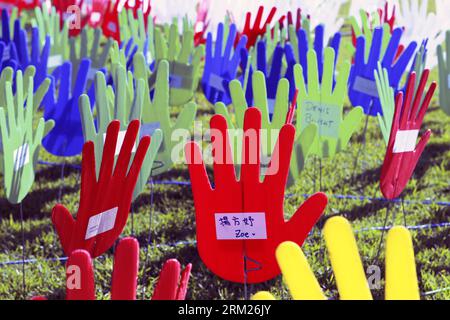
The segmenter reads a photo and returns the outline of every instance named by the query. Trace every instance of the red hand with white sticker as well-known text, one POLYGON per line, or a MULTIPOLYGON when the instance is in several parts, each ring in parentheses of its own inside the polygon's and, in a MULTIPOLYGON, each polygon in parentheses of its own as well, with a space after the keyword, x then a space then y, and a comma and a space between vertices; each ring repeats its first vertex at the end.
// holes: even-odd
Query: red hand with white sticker
POLYGON ((205 265, 214 273, 225 280, 244 283, 244 254, 248 264, 246 270, 255 269, 247 273, 247 283, 258 283, 271 279, 281 273, 275 258, 275 250, 281 242, 292 241, 302 245, 309 232, 325 209, 328 197, 322 193, 314 194, 303 203, 289 221, 285 221, 283 205, 285 188, 295 133, 295 128, 290 124, 284 125, 280 131, 277 143, 273 152, 279 157, 272 156, 268 171, 274 172, 271 168, 278 168, 274 174, 266 176, 263 182, 260 181, 260 145, 261 113, 257 108, 248 108, 245 113, 244 122, 244 136, 249 135, 243 142, 243 156, 239 180, 237 180, 232 159, 226 120, 221 114, 213 116, 210 122, 214 165, 214 189, 212 188, 207 175, 200 148, 195 142, 188 143, 185 149, 192 185, 196 214, 196 227, 198 252, 205 265), (265 213, 266 239, 236 240, 218 240, 216 232, 216 213, 265 213), (251 265, 252 261, 256 261, 255 265, 251 265))
POLYGON ((429 74, 429 70, 425 70, 422 75, 421 80, 415 92, 416 76, 415 72, 411 73, 408 80, 408 84, 405 97, 403 97, 403 93, 399 92, 396 97, 395 110, 388 146, 381 173, 380 184, 381 191, 386 199, 392 199, 397 198, 404 189, 409 180, 424 149, 431 135, 431 130, 427 130, 422 136, 416 147, 417 136, 423 121, 424 117, 436 88, 435 81, 431 84, 424 98, 422 99, 429 74))
POLYGON ((94 257, 100 255, 110 248, 121 233, 127 221, 133 192, 142 164, 150 143, 150 136, 144 136, 140 141, 131 166, 129 166, 140 125, 138 120, 133 120, 128 126, 116 163, 115 158, 116 146, 120 128, 120 121, 114 120, 108 125, 98 180, 96 177, 94 147, 93 142, 89 141, 85 143, 83 149, 81 179, 81 188, 79 209, 75 220, 63 205, 57 203, 52 212, 52 220, 60 239, 61 244, 66 255, 70 255, 75 249, 83 249, 87 251, 94 257))

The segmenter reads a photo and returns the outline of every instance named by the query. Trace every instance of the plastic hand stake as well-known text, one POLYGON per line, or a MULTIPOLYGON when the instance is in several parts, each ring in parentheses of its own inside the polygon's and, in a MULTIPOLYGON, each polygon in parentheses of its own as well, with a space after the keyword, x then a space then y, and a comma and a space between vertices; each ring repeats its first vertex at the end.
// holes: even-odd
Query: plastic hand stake
MULTIPOLYGON (((50 153, 57 156, 66 157, 75 156, 81 153, 83 145, 83 139, 82 124, 78 106, 78 102, 79 98, 85 91, 90 63, 88 59, 82 59, 78 70, 74 70, 70 62, 66 62, 62 65, 54 70, 52 74, 50 88, 45 97, 43 102, 44 110, 44 119, 53 119, 56 124, 54 129, 43 141, 44 148, 50 153), (75 83, 71 84, 72 72, 77 74, 77 79, 75 83), (55 96, 58 82, 59 84, 58 97, 55 96)), ((94 85, 88 93, 93 105, 95 97, 93 93, 94 85)))
POLYGON ((87 141, 83 147, 80 200, 79 207, 75 220, 70 213, 62 204, 57 204, 52 210, 52 221, 58 234, 63 249, 66 255, 70 255, 75 249, 83 249, 89 252, 93 258, 102 254, 111 247, 121 233, 126 223, 128 216, 134 188, 144 159, 150 143, 150 136, 144 136, 140 141, 134 156, 133 162, 129 165, 139 128, 139 120, 131 121, 123 139, 123 143, 116 161, 116 149, 120 128, 120 122, 114 119, 108 127, 106 135, 99 178, 96 178, 95 169, 95 147, 92 141, 87 141))
MULTIPOLYGON (((358 250, 356 242, 350 223, 344 217, 331 217, 325 224, 323 232, 328 253, 341 300, 372 300, 372 296, 358 250)), ((414 251, 410 232, 404 226, 394 226, 388 232, 386 242, 385 300, 420 300, 417 276, 414 258, 414 251)), ((284 280, 294 300, 324 300, 326 297, 311 268, 304 254, 299 246, 292 242, 284 242, 276 249, 276 257, 283 275, 284 280)), ((260 292, 253 296, 252 299, 275 299, 268 292, 260 292)))
POLYGON ((354 108, 343 120, 343 106, 346 94, 346 89, 350 66, 347 62, 343 64, 338 76, 335 87, 333 88, 333 76, 335 68, 335 54, 333 48, 327 47, 324 51, 322 81, 319 80, 319 74, 318 59, 315 50, 310 50, 307 57, 308 73, 308 83, 306 83, 301 65, 297 64, 294 68, 295 85, 299 90, 299 95, 301 98, 298 103, 296 129, 299 134, 303 132, 310 124, 315 124, 318 129, 317 134, 311 146, 310 153, 315 154, 321 158, 332 158, 337 153, 345 149, 351 137, 357 130, 363 117, 363 113, 360 107, 354 108))
POLYGON ((450 116, 450 30, 446 32, 445 39, 445 49, 446 47, 445 55, 442 45, 439 45, 437 48, 438 61, 439 77, 439 104, 442 109, 446 114, 450 116))
POLYGON ((51 44, 50 37, 46 36, 45 44, 41 50, 39 34, 39 29, 35 27, 32 28, 31 45, 31 53, 28 49, 27 34, 25 30, 21 29, 19 20, 16 20, 15 25, 15 35, 14 40, 16 44, 17 52, 19 59, 19 69, 24 70, 31 65, 36 68, 36 73, 34 79, 35 85, 37 89, 47 77, 47 67, 51 44))
MULTIPOLYGON (((144 97, 144 80, 141 79, 136 81, 136 88, 134 88, 134 80, 131 72, 127 72, 123 66, 119 66, 115 68, 114 81, 114 91, 112 86, 107 86, 104 74, 100 72, 97 73, 95 81, 96 105, 95 109, 96 121, 94 121, 94 113, 87 95, 81 95, 79 104, 83 127, 84 141, 93 141, 95 146, 96 166, 97 177, 99 176, 102 153, 104 146, 104 139, 109 123, 114 119, 119 120, 121 125, 121 132, 125 132, 128 125, 132 120, 141 120, 142 109, 144 97)), ((156 129, 152 134, 151 143, 143 162, 133 195, 133 201, 137 198, 143 190, 147 183, 156 156, 162 140, 162 133, 160 129, 156 129)), ((130 161, 134 161, 132 156, 130 161)))
POLYGON ((378 67, 374 75, 378 93, 382 109, 382 116, 379 112, 377 115, 382 135, 386 145, 387 146, 389 142, 389 138, 391 130, 392 122, 394 116, 395 102, 395 97, 394 90, 390 87, 389 82, 389 77, 386 69, 382 68, 380 63, 378 63, 378 67))
MULTIPOLYGON (((86 27, 81 33, 81 37, 74 38, 70 38, 70 60, 75 70, 77 70, 82 60, 86 58, 91 59, 91 65, 88 74, 88 83, 92 83, 97 70, 104 68, 109 57, 110 51, 113 41, 109 38, 103 45, 103 49, 100 43, 102 37, 100 29, 91 30, 93 33, 93 38, 86 27), (92 38, 92 42, 90 42, 88 38, 92 38), (77 54, 77 48, 79 51, 77 54)), ((76 75, 72 73, 72 82, 76 81, 76 75)))
POLYGON ((213 116, 210 125, 211 129, 214 166, 214 190, 211 186, 202 157, 202 153, 198 144, 192 141, 186 145, 186 154, 192 185, 196 215, 197 244, 200 257, 209 269, 218 276, 226 280, 243 283, 246 277, 247 283, 259 283, 271 279, 280 273, 274 255, 276 247, 283 241, 293 241, 301 245, 326 207, 327 197, 322 193, 317 193, 306 200, 289 221, 285 221, 283 206, 284 194, 295 131, 291 124, 287 124, 282 127, 274 152, 277 157, 272 157, 269 170, 273 167, 279 168, 275 174, 266 176, 264 180, 260 182, 260 148, 261 112, 256 108, 247 108, 244 119, 244 135, 248 143, 243 143, 243 157, 240 172, 240 180, 236 178, 227 128, 226 119, 220 115, 213 116), (230 214, 240 214, 259 213, 261 220, 263 215, 265 223, 265 229, 260 223, 258 231, 266 231, 266 237, 262 236, 258 239, 247 239, 248 233, 231 240, 218 240, 219 234, 216 230, 216 214, 230 214))
POLYGON ((270 25, 277 11, 276 7, 272 7, 266 20, 261 24, 264 11, 264 6, 259 6, 257 14, 252 27, 251 24, 251 16, 252 16, 251 12, 247 12, 246 16, 244 30, 243 28, 242 34, 239 35, 238 39, 244 35, 249 39, 247 40, 246 47, 248 49, 252 47, 256 44, 258 37, 263 36, 266 30, 266 25, 270 25))
POLYGON ((377 68, 378 62, 381 62, 381 66, 387 70, 389 77, 389 84, 394 90, 398 89, 399 83, 418 45, 414 42, 410 43, 398 58, 396 58, 402 31, 399 27, 394 30, 390 39, 384 55, 381 55, 381 48, 384 31, 380 28, 375 28, 368 59, 365 59, 365 46, 366 40, 364 36, 358 37, 354 64, 352 66, 349 79, 349 86, 348 94, 353 106, 357 105, 362 106, 365 114, 375 116, 379 113, 382 114, 381 104, 378 95, 374 78, 374 72, 377 68))
MULTIPOLYGON (((119 16, 121 43, 127 42, 131 39, 133 39, 133 42, 138 46, 138 50, 143 53, 146 58, 149 57, 155 52, 151 52, 149 56, 147 55, 148 49, 148 44, 154 42, 154 38, 148 38, 146 27, 146 24, 153 24, 152 19, 144 16, 142 10, 137 10, 136 13, 137 16, 135 18, 133 10, 129 9, 127 10, 122 10, 119 15, 119 16), (146 23, 143 19, 149 19, 150 21, 146 23)), ((149 64, 152 61, 148 61, 149 64)))
POLYGON ((16 96, 13 96, 12 82, 6 81, 2 87, 4 93, 6 109, 0 106, 0 134, 2 146, 2 170, 6 197, 10 203, 16 204, 21 202, 30 190, 34 180, 41 142, 44 135, 44 130, 46 125, 44 119, 40 118, 36 128, 33 127, 34 104, 33 99, 33 80, 31 77, 24 83, 28 85, 25 88, 21 70, 16 73, 16 96))
POLYGON ((236 27, 234 24, 230 25, 227 36, 225 35, 226 31, 223 23, 219 23, 215 45, 213 45, 212 33, 210 31, 207 36, 206 47, 205 65, 203 75, 201 82, 204 94, 209 101, 213 104, 220 101, 227 105, 231 103, 231 99, 228 86, 229 82, 236 78, 241 56, 242 50, 245 50, 245 45, 247 40, 246 36, 242 36, 233 52, 233 47, 237 34, 236 27))
POLYGON ((165 262, 160 273, 159 277, 152 296, 152 300, 185 300, 187 292, 188 284, 191 272, 192 266, 191 264, 188 264, 182 272, 181 267, 179 262, 175 259, 170 259, 165 262))
POLYGON ((396 95, 395 111, 388 145, 381 172, 380 183, 380 188, 385 199, 393 199, 399 196, 406 186, 427 143, 431 135, 431 130, 427 130, 421 137, 419 142, 416 147, 418 135, 421 128, 424 117, 436 88, 435 81, 431 84, 424 98, 423 96, 426 84, 429 74, 429 70, 425 70, 422 76, 417 90, 415 90, 416 76, 414 72, 409 76, 408 85, 405 96, 400 92, 396 95))
POLYGON ((34 10, 35 17, 33 20, 33 25, 39 29, 40 41, 42 46, 45 46, 46 34, 50 36, 51 45, 50 54, 47 65, 48 69, 53 69, 62 64, 65 59, 68 58, 68 36, 69 38, 68 29, 68 23, 64 21, 62 29, 60 27, 60 18, 56 11, 56 7, 51 7, 50 11, 44 3, 41 7, 36 7, 34 10))
POLYGON ((295 64, 300 64, 303 69, 303 76, 307 83, 308 81, 308 67, 307 58, 308 52, 312 49, 314 49, 318 58, 317 64, 319 80, 319 83, 322 83, 324 68, 324 60, 326 48, 332 48, 334 51, 334 66, 332 71, 333 83, 333 87, 335 84, 335 80, 336 68, 340 45, 341 33, 336 33, 328 45, 325 43, 324 32, 324 25, 318 25, 315 29, 314 43, 309 39, 311 36, 306 28, 298 30, 296 40, 290 44, 286 44, 285 49, 288 67, 286 73, 286 77, 290 82, 291 86, 290 95, 291 100, 295 91, 294 68, 295 64))
MULTIPOLYGON (((178 31, 178 27, 175 23, 171 24, 168 38, 167 40, 159 28, 155 29, 155 57, 157 65, 162 60, 168 60, 170 68, 170 105, 182 105, 188 102, 193 98, 195 90, 197 89, 200 76, 200 64, 204 54, 204 46, 200 46, 194 47, 194 31, 190 28, 185 26, 181 38, 181 45, 178 31)), ((156 80, 158 71, 156 67, 152 76, 149 80, 151 87, 156 80)))
MULTIPOLYGON (((173 124, 170 117, 169 96, 169 62, 162 60, 159 64, 154 93, 152 99, 149 94, 144 94, 144 102, 142 116, 143 122, 142 126, 151 130, 156 127, 160 128, 163 134, 163 141, 159 150, 156 162, 160 164, 158 167, 152 169, 152 176, 158 175, 169 170, 173 166, 174 160, 172 157, 172 149, 178 145, 184 144, 184 140, 180 141, 175 138, 176 133, 179 129, 188 130, 190 129, 196 116, 197 106, 195 102, 190 102, 185 105, 180 112, 176 121, 173 124)), ((144 79, 144 93, 149 93, 147 78, 148 80, 148 68, 145 62, 145 58, 141 53, 137 53, 134 58, 135 80, 144 79)))

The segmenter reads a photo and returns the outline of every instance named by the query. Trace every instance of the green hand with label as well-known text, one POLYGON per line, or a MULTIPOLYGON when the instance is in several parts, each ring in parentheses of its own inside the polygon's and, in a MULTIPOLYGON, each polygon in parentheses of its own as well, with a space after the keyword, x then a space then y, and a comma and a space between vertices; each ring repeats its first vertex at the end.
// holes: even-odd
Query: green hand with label
MULTIPOLYGON (((132 73, 126 71, 124 66, 118 65, 114 69, 113 79, 115 91, 112 86, 107 86, 105 77, 102 72, 97 72, 95 77, 96 107, 96 123, 94 119, 93 111, 88 96, 84 94, 80 98, 80 111, 82 120, 84 137, 85 141, 93 141, 95 148, 96 166, 97 176, 99 173, 102 157, 102 153, 106 132, 109 124, 114 120, 120 120, 119 142, 116 148, 116 156, 119 155, 121 143, 129 123, 133 120, 141 120, 144 97, 144 80, 140 79, 136 81, 136 88, 134 88, 134 79, 132 73)), ((133 201, 137 198, 143 190, 148 180, 156 156, 162 140, 162 134, 161 130, 157 129, 152 132, 143 132, 141 125, 141 132, 139 136, 147 135, 151 135, 151 143, 144 160, 133 194, 133 201)), ((131 163, 135 157, 131 157, 130 162, 131 163)))
POLYGON ((35 108, 33 98, 33 78, 24 81, 21 71, 18 71, 15 78, 16 90, 16 96, 13 95, 12 82, 7 80, 1 88, 5 101, 6 109, 0 106, 0 133, 2 145, 2 152, 3 176, 6 197, 10 203, 14 204, 21 203, 28 193, 32 186, 35 176, 35 171, 38 160, 41 142, 44 136, 46 125, 49 131, 54 125, 53 119, 46 124, 43 118, 39 119, 37 126, 33 126, 33 117, 35 108))
MULTIPOLYGON (((141 53, 137 53, 134 57, 133 65, 134 67, 134 75, 135 79, 144 79, 144 99, 142 115, 142 128, 145 130, 153 130, 153 128, 158 127, 162 130, 164 139, 158 153, 157 162, 161 165, 152 170, 152 175, 154 176, 167 171, 173 166, 172 151, 174 147, 181 148, 179 152, 184 152, 184 145, 187 138, 182 135, 190 130, 196 115, 197 107, 195 102, 190 102, 184 105, 175 122, 173 125, 170 118, 169 95, 169 65, 168 61, 163 60, 159 62, 153 99, 151 99, 147 80, 150 73, 144 57, 141 53), (179 131, 180 136, 176 135, 179 131)), ((180 160, 184 159, 184 154, 178 154, 180 160)))
POLYGON ((170 73, 170 97, 169 101, 170 105, 182 105, 188 102, 192 99, 197 88, 199 80, 201 76, 200 71, 201 60, 205 52, 204 45, 194 47, 194 30, 185 23, 181 40, 181 44, 177 24, 173 23, 170 28, 168 37, 164 35, 164 31, 159 28, 155 28, 154 32, 155 42, 155 71, 149 80, 150 88, 154 88, 158 71, 159 62, 166 59, 169 63, 170 73))
POLYGON ((333 73, 335 68, 334 63, 335 54, 334 49, 328 47, 325 49, 324 62, 324 69, 321 83, 319 82, 317 57, 315 50, 309 50, 307 58, 308 68, 308 82, 306 85, 302 68, 298 63, 294 68, 294 74, 296 86, 299 91, 299 98, 297 104, 297 135, 301 134, 306 127, 311 123, 315 123, 318 129, 318 133, 315 138, 310 152, 322 158, 331 158, 337 153, 345 149, 351 137, 357 131, 363 116, 363 110, 359 107, 353 108, 343 120, 343 105, 347 90, 347 83, 350 67, 350 63, 344 63, 340 69, 336 79, 336 83, 333 89, 333 73))

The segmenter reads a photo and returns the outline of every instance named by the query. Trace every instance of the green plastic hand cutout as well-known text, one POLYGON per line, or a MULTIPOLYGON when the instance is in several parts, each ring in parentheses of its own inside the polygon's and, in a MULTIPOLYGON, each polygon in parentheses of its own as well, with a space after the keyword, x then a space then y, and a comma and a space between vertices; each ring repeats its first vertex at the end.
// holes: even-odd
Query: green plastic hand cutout
MULTIPOLYGON (((181 148, 181 152, 183 152, 187 136, 182 137, 182 131, 185 132, 190 129, 195 118, 197 109, 196 103, 192 101, 184 105, 174 125, 170 119, 169 96, 169 65, 168 61, 163 60, 159 62, 153 99, 150 98, 148 83, 147 81, 149 73, 149 69, 145 63, 145 58, 141 53, 137 53, 134 57, 133 65, 135 79, 143 79, 145 90, 142 117, 142 127, 152 130, 153 127, 158 127, 162 130, 164 139, 158 154, 157 160, 160 164, 160 166, 151 171, 153 176, 160 174, 167 171, 172 167, 174 160, 172 157, 172 151, 174 147, 181 148)), ((179 158, 184 160, 184 154, 180 154, 179 158)))
POLYGON ((145 24, 145 20, 142 10, 138 10, 138 16, 136 20, 134 17, 133 10, 130 9, 126 10, 122 10, 119 15, 120 35, 122 43, 127 43, 132 37, 133 41, 133 44, 138 46, 138 52, 142 52, 146 58, 147 62, 150 63, 155 55, 153 32, 154 26, 152 17, 148 14, 147 27, 146 29, 145 24))
MULTIPOLYGON (((107 86, 104 74, 101 72, 97 72, 95 78, 96 108, 96 118, 97 130, 94 121, 94 116, 88 96, 84 94, 80 98, 80 113, 82 118, 83 132, 85 141, 93 141, 95 146, 96 170, 98 177, 101 163, 103 146, 105 139, 107 128, 111 121, 119 119, 121 131, 119 134, 119 141, 116 150, 116 156, 118 156, 121 148, 121 139, 123 139, 129 123, 133 120, 141 120, 143 102, 144 100, 144 81, 141 79, 136 81, 136 89, 134 89, 134 80, 131 72, 127 72, 124 66, 119 65, 114 68, 113 80, 115 85, 115 93, 112 86, 107 86)), ((157 129, 152 132, 143 132, 141 125, 140 137, 147 134, 151 135, 151 144, 145 157, 133 195, 133 201, 141 194, 148 180, 156 156, 162 140, 162 134, 161 130, 157 129)), ((130 162, 131 163, 135 157, 131 157, 130 162)))
POLYGON ((43 138, 46 125, 44 119, 40 118, 35 129, 33 127, 34 104, 33 99, 33 80, 31 77, 26 81, 27 85, 24 89, 24 84, 22 72, 18 71, 16 75, 16 96, 13 97, 12 82, 6 81, 2 89, 6 104, 6 112, 4 107, 0 107, 0 133, 2 144, 2 151, 3 155, 2 159, 5 191, 8 201, 13 204, 20 203, 28 193, 32 186, 35 176, 35 171, 38 160, 41 142, 43 138))
POLYGON ((442 44, 437 47, 438 62, 439 74, 439 98, 440 106, 445 113, 450 116, 450 30, 446 32, 445 50, 445 57, 444 54, 442 44))
POLYGON ((344 101, 347 91, 347 83, 350 67, 350 63, 344 63, 341 68, 336 80, 336 84, 333 90, 333 73, 335 69, 334 63, 335 55, 334 48, 326 47, 324 57, 324 67, 322 83, 319 82, 317 57, 315 50, 309 50, 307 58, 308 68, 308 83, 306 84, 303 75, 303 70, 300 64, 295 65, 294 70, 295 83, 299 91, 299 97, 297 105, 297 135, 301 134, 306 127, 311 123, 315 123, 318 128, 318 132, 311 148, 311 153, 316 155, 323 159, 327 157, 331 158, 337 153, 345 149, 352 135, 358 128, 363 116, 363 112, 362 108, 358 107, 353 108, 343 120, 343 107, 344 101))
POLYGON ((380 101, 382 107, 383 115, 377 114, 378 119, 380 127, 386 146, 388 145, 391 129, 395 108, 395 101, 394 90, 390 87, 389 82, 389 78, 387 70, 381 67, 381 63, 378 61, 378 70, 374 71, 376 85, 380 101))
MULTIPOLYGON (((109 57, 110 51, 113 41, 112 39, 108 38, 104 44, 101 53, 100 51, 102 38, 103 38, 101 29, 96 29, 84 28, 81 33, 81 37, 72 37, 69 39, 70 47, 70 59, 72 63, 72 70, 78 70, 82 59, 87 58, 91 59, 91 66, 88 75, 88 88, 90 85, 91 81, 93 81, 97 70, 104 67, 109 57)), ((76 82, 77 72, 72 72, 72 84, 76 82)))
POLYGON ((201 74, 200 69, 201 61, 205 51, 203 44, 194 48, 194 31, 186 23, 181 38, 181 44, 178 29, 178 25, 174 23, 170 26, 169 37, 164 36, 164 31, 157 27, 154 34, 155 38, 155 58, 156 60, 155 71, 149 80, 150 88, 154 86, 158 72, 159 61, 166 60, 169 62, 170 74, 170 97, 169 101, 170 105, 182 105, 190 101, 193 97, 198 85, 201 74))
POLYGON ((68 29, 68 24, 65 20, 62 31, 60 28, 60 18, 56 11, 55 7, 52 6, 49 14, 44 3, 41 7, 36 7, 34 11, 35 17, 32 22, 32 25, 38 27, 41 45, 44 45, 46 36, 49 35, 51 40, 51 49, 47 65, 48 70, 51 70, 62 64, 64 60, 68 58, 68 40, 69 36, 68 29))

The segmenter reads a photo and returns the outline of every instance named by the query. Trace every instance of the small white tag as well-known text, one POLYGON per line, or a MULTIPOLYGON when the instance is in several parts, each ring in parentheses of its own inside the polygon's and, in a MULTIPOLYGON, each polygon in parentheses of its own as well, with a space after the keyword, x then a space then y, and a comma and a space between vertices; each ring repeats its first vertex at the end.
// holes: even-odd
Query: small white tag
POLYGON ((212 73, 209 78, 209 85, 214 88, 222 92, 225 92, 225 89, 223 85, 223 81, 224 79, 220 76, 216 74, 212 73))
POLYGON ((141 139, 144 136, 149 135, 147 136, 152 136, 155 130, 160 128, 160 122, 149 122, 151 123, 146 123, 141 125, 139 137, 140 136, 141 139))
POLYGON ((85 240, 89 239, 97 235, 108 231, 113 229, 115 223, 118 207, 113 208, 93 216, 89 220, 88 225, 86 231, 85 240))
MULTIPOLYGON (((125 138, 126 132, 126 130, 122 130, 124 131, 119 131, 117 140, 116 145, 115 152, 115 156, 118 156, 122 147, 125 138)), ((106 138, 106 133, 104 133, 103 136, 103 141, 105 144, 106 138)), ((133 152, 137 151, 136 150, 136 144, 134 144, 132 151, 133 152)))
POLYGON ((5 45, 4 48, 2 57, 2 61, 10 59, 10 47, 9 45, 5 45))
POLYGON ((265 212, 256 212, 254 213, 248 212, 242 213, 215 213, 216 236, 218 240, 250 240, 267 239, 267 233, 265 216, 265 212))
POLYGON ((271 116, 274 112, 275 104, 276 100, 274 99, 267 99, 268 107, 268 111, 271 116))
POLYGON ((147 49, 146 55, 146 59, 147 63, 150 63, 152 60, 152 58, 150 50, 147 49))
POLYGON ((52 55, 54 56, 49 56, 47 66, 47 68, 53 68, 59 66, 63 63, 62 55, 52 55))
POLYGON ((98 69, 94 68, 90 68, 88 72, 87 78, 89 79, 87 80, 94 80, 94 78, 98 69))
POLYGON ((368 95, 372 97, 378 98, 378 92, 375 81, 371 80, 358 76, 357 76, 354 83, 353 88, 354 90, 368 95))
POLYGON ((397 153, 410 152, 415 150, 417 140, 419 132, 419 130, 408 130, 400 131, 401 130, 397 131, 395 140, 394 144, 393 153, 397 153))
POLYGON ((13 156, 14 166, 14 170, 17 171, 24 166, 29 163, 30 156, 29 153, 29 147, 28 143, 26 143, 21 146, 18 149, 14 150, 13 156))

